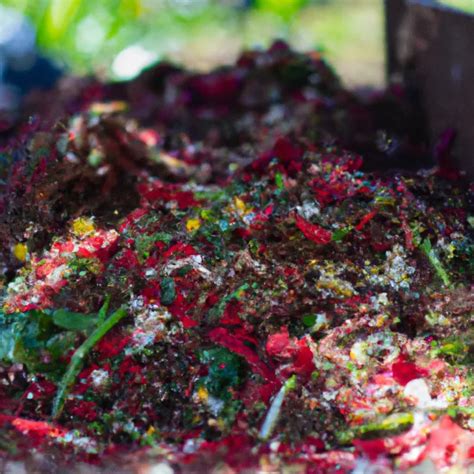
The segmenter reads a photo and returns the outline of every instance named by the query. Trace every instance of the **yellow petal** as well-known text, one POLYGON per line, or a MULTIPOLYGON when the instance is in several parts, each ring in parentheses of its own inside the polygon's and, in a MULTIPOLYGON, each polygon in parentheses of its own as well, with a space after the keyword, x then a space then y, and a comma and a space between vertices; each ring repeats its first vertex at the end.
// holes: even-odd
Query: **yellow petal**
POLYGON ((24 262, 25 262, 28 255, 28 249, 25 243, 17 243, 13 248, 13 254, 19 261, 24 262))
POLYGON ((243 213, 246 211, 246 205, 244 201, 238 197, 234 197, 235 207, 236 205, 237 209, 243 213))
POLYGON ((84 236, 94 232, 95 231, 95 227, 92 219, 85 217, 81 217, 74 220, 72 224, 72 231, 75 235, 80 236, 84 236))
POLYGON ((208 395, 208 391, 204 386, 200 386, 198 390, 198 396, 201 401, 207 401, 209 394, 208 395))
POLYGON ((153 426, 150 426, 147 431, 146 434, 149 436, 154 434, 156 430, 155 429, 153 426))
POLYGON ((188 219, 186 223, 186 228, 188 232, 191 232, 199 229, 201 224, 200 220, 197 218, 190 218, 192 219, 188 219))

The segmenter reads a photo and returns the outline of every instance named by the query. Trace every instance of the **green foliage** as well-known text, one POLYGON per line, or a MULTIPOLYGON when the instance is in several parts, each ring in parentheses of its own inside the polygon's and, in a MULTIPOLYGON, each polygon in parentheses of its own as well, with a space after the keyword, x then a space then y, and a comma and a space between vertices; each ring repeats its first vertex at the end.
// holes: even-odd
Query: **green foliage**
POLYGON ((77 313, 69 311, 64 309, 60 309, 53 312, 53 316, 52 316, 54 324, 62 328, 73 331, 82 331, 90 329, 97 324, 97 317, 94 315, 86 315, 82 313, 77 313))
POLYGON ((308 327, 313 327, 316 321, 317 316, 314 314, 307 314, 302 317, 302 321, 305 326, 308 327))
MULTIPOLYGON (((177 1, 105 0, 94 2, 87 0, 3 0, 2 4, 19 10, 29 18, 37 29, 38 45, 49 55, 70 66, 74 73, 82 74, 94 71, 112 78, 133 77, 145 66, 161 58, 167 58, 187 65, 192 68, 205 69, 233 61, 237 52, 243 48, 268 45, 276 38, 284 38, 299 49, 323 49, 339 68, 350 61, 356 65, 353 75, 366 84, 377 74, 382 78, 383 33, 382 2, 331 0, 256 0, 251 7, 245 8, 217 0, 186 2, 177 1), (379 57, 379 72, 370 70, 379 57), (371 25, 371 35, 362 34, 367 25, 371 25), (360 64, 360 59, 366 60, 365 64, 360 64)), ((297 81, 302 69, 288 71, 292 79, 297 81)))
POLYGON ((97 274, 99 270, 98 262, 94 259, 88 258, 73 258, 69 264, 69 268, 82 277, 88 273, 97 274))
POLYGON ((239 356, 222 347, 216 347, 202 350, 199 355, 200 362, 208 366, 208 374, 200 379, 198 383, 198 387, 205 388, 210 396, 214 399, 214 406, 217 407, 219 419, 221 420, 222 424, 221 428, 230 427, 234 421, 243 403, 239 400, 234 398, 231 389, 236 388, 242 383, 245 372, 245 361, 239 356))
POLYGON ((471 0, 439 0, 441 4, 451 7, 463 10, 463 11, 474 14, 474 2, 471 0))
POLYGON ((438 256, 434 250, 431 245, 431 241, 427 238, 423 240, 419 248, 424 252, 431 264, 434 268, 437 274, 446 286, 451 287, 451 283, 450 278, 448 274, 442 264, 438 256))
MULTIPOLYGON (((127 316, 127 312, 125 307, 121 307, 106 319, 102 321, 75 352, 72 357, 67 369, 58 385, 58 390, 53 405, 52 414, 53 418, 58 418, 62 412, 63 407, 68 394, 75 381, 77 376, 81 370, 86 357, 93 348, 111 329, 127 316)), ((107 298, 104 306, 110 304, 107 298)))
POLYGON ((50 310, 34 310, 23 313, 5 314, 0 312, 0 362, 7 364, 23 363, 30 373, 44 373, 54 380, 58 380, 64 372, 66 367, 65 358, 70 350, 74 348, 80 336, 87 336, 92 332, 89 338, 107 323, 106 315, 110 301, 108 296, 98 314, 85 314, 70 311, 66 309, 50 310))
POLYGON ((356 437, 369 438, 385 437, 385 436, 398 434, 408 430, 414 424, 414 417, 412 413, 396 413, 389 416, 379 422, 375 422, 363 425, 355 429, 355 433, 356 437))
POLYGON ((239 356, 222 347, 215 347, 217 348, 206 349, 201 352, 200 357, 200 361, 209 366, 209 371, 207 375, 201 379, 200 383, 205 386, 210 394, 222 400, 228 400, 230 396, 229 388, 236 387, 241 384, 244 366, 243 359, 239 356))
POLYGON ((348 444, 355 438, 370 439, 384 438, 385 437, 400 434, 410 429, 413 425, 414 421, 414 417, 412 413, 395 413, 381 420, 365 424, 349 430, 343 430, 336 432, 336 437, 339 443, 343 445, 348 444))
POLYGON ((161 303, 166 306, 171 305, 174 301, 176 297, 176 291, 175 286, 174 279, 170 277, 164 277, 161 281, 161 296, 160 294, 161 303))
POLYGON ((40 372, 48 374, 53 378, 60 374, 64 368, 63 357, 74 344, 77 335, 73 332, 64 332, 55 322, 51 312, 41 311, 31 311, 26 313, 6 314, 0 313, 0 361, 7 363, 22 363, 31 373, 40 372))
POLYGON ((151 235, 145 234, 137 238, 135 242, 135 246, 138 255, 138 259, 142 262, 148 258, 151 251, 156 242, 160 241, 169 244, 173 238, 170 234, 163 232, 159 232, 151 235))
POLYGON ((433 357, 443 357, 449 362, 456 365, 472 365, 474 362, 474 330, 467 330, 467 331, 457 336, 451 336, 442 340, 432 342, 432 353, 433 357))
POLYGON ((333 232, 332 237, 332 241, 337 242, 342 241, 352 230, 352 226, 346 226, 348 227, 341 228, 333 232))
POLYGON ((256 0, 256 4, 259 9, 273 13, 278 15, 287 20, 304 6, 309 3, 308 0, 256 0))

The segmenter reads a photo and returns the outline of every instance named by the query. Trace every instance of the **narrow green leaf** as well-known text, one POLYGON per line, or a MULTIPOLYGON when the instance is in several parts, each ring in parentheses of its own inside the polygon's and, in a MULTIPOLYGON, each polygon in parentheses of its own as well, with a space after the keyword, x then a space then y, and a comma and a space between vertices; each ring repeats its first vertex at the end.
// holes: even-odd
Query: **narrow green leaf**
POLYGON ((100 325, 105 319, 107 315, 109 309, 111 297, 110 295, 107 295, 102 306, 99 311, 97 324, 100 325))
POLYGON ((76 351, 72 357, 68 367, 58 386, 58 390, 53 403, 52 416, 55 419, 61 415, 65 401, 69 392, 75 381, 77 376, 81 370, 84 361, 86 357, 93 348, 107 333, 127 315, 127 311, 125 307, 121 307, 116 311, 97 328, 84 342, 76 351))
POLYGON ((434 268, 437 274, 446 286, 451 287, 452 285, 449 276, 447 272, 444 268, 440 260, 435 252, 432 247, 429 239, 425 238, 420 247, 427 257, 431 264, 434 268))
POLYGON ((366 437, 386 436, 403 432, 408 430, 414 424, 414 417, 412 413, 396 413, 391 415, 379 422, 375 422, 360 426, 354 429, 354 433, 356 437, 368 438, 366 437))
POLYGON ((279 172, 278 171, 275 175, 275 183, 278 189, 281 190, 285 188, 284 183, 283 177, 281 173, 279 172))

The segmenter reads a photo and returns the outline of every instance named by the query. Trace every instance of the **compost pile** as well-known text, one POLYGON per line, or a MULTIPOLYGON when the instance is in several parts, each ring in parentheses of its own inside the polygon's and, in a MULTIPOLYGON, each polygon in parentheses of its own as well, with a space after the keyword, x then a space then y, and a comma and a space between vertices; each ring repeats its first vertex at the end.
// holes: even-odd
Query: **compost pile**
POLYGON ((61 473, 74 462, 133 466, 137 461, 166 463, 178 472, 271 472, 292 468, 292 472, 365 472, 375 466, 388 472, 419 466, 426 469, 467 469, 474 458, 473 295, 472 189, 449 164, 450 130, 442 138, 432 155, 439 161, 419 171, 394 171, 401 163, 425 163, 430 154, 416 116, 402 90, 394 88, 365 102, 347 91, 319 55, 296 54, 278 42, 267 51, 244 53, 235 66, 196 75, 165 63, 155 66, 130 83, 102 84, 94 79, 68 79, 52 92, 31 99, 26 113, 35 115, 18 128, 1 150, 1 232, 2 310, 0 314, 0 448, 3 459, 23 459, 27 451, 44 460, 53 459, 61 473))

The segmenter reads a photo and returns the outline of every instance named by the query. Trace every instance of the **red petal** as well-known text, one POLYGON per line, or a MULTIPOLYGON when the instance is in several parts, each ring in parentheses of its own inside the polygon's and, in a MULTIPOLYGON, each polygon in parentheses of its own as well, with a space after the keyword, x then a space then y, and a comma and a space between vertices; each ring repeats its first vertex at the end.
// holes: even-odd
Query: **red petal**
POLYGON ((209 333, 209 338, 214 342, 245 358, 251 367, 260 375, 268 381, 274 381, 275 377, 274 373, 260 360, 257 354, 240 340, 230 333, 224 328, 216 328, 209 333))
POLYGON ((283 162, 288 163, 292 161, 295 161, 300 159, 303 153, 302 148, 297 145, 293 144, 287 137, 279 137, 273 147, 273 154, 283 162))
POLYGON ((303 339, 298 342, 299 347, 294 364, 293 363, 294 372, 300 375, 309 376, 315 369, 313 358, 313 354, 311 350, 307 345, 305 340, 303 339))
POLYGON ((180 242, 172 245, 172 246, 163 253, 163 259, 167 259, 173 255, 177 258, 175 254, 179 254, 179 258, 183 258, 198 254, 197 251, 190 245, 180 242))
POLYGON ((369 222, 377 215, 377 210, 376 212, 375 210, 370 212, 364 216, 356 227, 357 230, 361 230, 369 222))
POLYGON ((302 231, 306 238, 307 238, 318 244, 328 244, 332 239, 332 232, 328 231, 321 226, 312 224, 297 214, 296 215, 296 224, 298 228, 302 231))
POLYGON ((385 443, 383 439, 366 440, 355 439, 353 442, 354 446, 360 451, 364 453, 371 461, 375 461, 379 457, 385 454, 387 450, 386 451, 385 443))
POLYGON ((290 340, 289 333, 287 327, 282 327, 280 332, 270 335, 267 340, 266 346, 266 350, 269 355, 273 357, 291 357, 294 351, 290 346, 292 341, 290 340))
POLYGON ((58 427, 52 425, 46 422, 29 420, 21 418, 16 418, 12 420, 12 424, 17 430, 26 435, 29 435, 34 438, 38 439, 46 437, 57 437, 61 436, 66 433, 64 430, 58 427))
POLYGON ((238 301, 232 301, 229 302, 226 306, 222 317, 220 321, 221 324, 230 325, 238 325, 242 322, 239 315, 242 309, 242 304, 238 301))
POLYGON ((426 369, 418 367, 414 364, 409 362, 405 362, 403 359, 399 359, 398 361, 392 364, 392 371, 393 377, 399 384, 404 386, 410 382, 410 381, 418 378, 422 378, 428 375, 428 371, 426 369))

